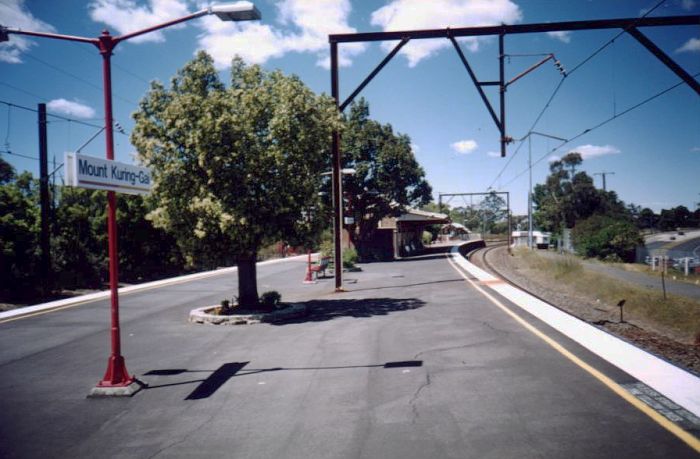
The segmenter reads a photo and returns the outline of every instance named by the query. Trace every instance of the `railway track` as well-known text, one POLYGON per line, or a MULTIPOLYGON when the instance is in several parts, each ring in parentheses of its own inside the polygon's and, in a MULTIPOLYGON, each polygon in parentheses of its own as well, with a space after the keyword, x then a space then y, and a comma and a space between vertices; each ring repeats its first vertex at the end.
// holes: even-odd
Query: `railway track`
MULTIPOLYGON (((498 277, 507 283, 525 292, 549 305, 583 321, 600 327, 604 329, 604 324, 613 322, 606 320, 600 320, 592 321, 580 316, 565 308, 561 307, 547 299, 541 296, 522 285, 514 281, 491 263, 488 258, 488 254, 494 250, 506 245, 508 241, 490 241, 491 245, 470 252, 467 256, 468 260, 498 277)), ((628 324, 637 328, 640 328, 633 324, 628 324)))

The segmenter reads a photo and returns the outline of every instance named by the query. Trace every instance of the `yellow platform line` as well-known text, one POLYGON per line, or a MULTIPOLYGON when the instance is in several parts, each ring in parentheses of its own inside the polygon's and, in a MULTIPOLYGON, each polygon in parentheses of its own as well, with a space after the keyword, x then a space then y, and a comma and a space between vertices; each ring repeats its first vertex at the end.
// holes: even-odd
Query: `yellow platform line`
POLYGON ((681 440, 697 452, 700 452, 700 440, 663 416, 637 398, 613 380, 578 357, 554 340, 533 326, 478 285, 467 277, 452 259, 451 255, 447 255, 448 260, 453 268, 474 288, 526 329, 542 340, 569 360, 581 368, 606 386, 615 393, 645 414, 658 424, 681 440))

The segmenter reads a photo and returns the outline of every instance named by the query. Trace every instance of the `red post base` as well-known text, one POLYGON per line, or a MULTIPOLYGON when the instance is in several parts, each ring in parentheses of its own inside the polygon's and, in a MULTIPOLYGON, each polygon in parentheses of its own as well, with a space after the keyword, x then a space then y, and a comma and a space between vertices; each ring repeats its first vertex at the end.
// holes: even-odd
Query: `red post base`
POLYGON ((311 284, 315 283, 313 279, 313 274, 311 270, 312 263, 311 260, 311 252, 312 251, 308 250, 307 255, 307 269, 305 278, 303 282, 305 284, 311 284))
POLYGON ((130 375, 127 370, 123 356, 119 355, 111 355, 108 361, 108 366, 105 374, 102 380, 97 385, 97 387, 123 387, 132 384, 135 380, 134 376, 130 375))
POLYGON ((307 284, 312 283, 316 283, 313 281, 313 277, 312 272, 310 269, 307 269, 305 278, 303 282, 303 283, 307 284))

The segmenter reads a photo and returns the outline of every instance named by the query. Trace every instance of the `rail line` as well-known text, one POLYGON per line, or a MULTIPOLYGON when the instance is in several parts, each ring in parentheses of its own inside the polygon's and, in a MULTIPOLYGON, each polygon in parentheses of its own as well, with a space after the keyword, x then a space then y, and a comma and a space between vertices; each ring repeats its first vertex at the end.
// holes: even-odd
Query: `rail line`
MULTIPOLYGON (((507 244, 507 241, 490 241, 492 245, 477 249, 467 254, 467 259, 478 264, 507 283, 521 290, 547 304, 563 312, 587 323, 597 326, 603 330, 629 342, 627 338, 622 337, 605 329, 604 325, 607 323, 615 323, 607 320, 592 321, 584 318, 570 311, 555 304, 518 283, 514 281, 493 265, 488 259, 487 255, 493 250, 507 244)), ((640 329, 637 325, 626 322, 630 325, 640 329)))

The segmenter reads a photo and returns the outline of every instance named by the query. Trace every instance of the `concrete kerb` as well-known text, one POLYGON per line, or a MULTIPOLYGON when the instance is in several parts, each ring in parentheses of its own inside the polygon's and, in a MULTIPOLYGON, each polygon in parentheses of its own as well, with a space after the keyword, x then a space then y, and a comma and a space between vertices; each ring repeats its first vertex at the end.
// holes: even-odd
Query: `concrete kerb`
POLYGON ((190 311, 189 318, 189 322, 200 324, 225 325, 248 325, 257 324, 263 322, 275 322, 293 319, 305 316, 307 313, 307 308, 304 304, 290 303, 285 307, 275 311, 261 313, 222 315, 213 314, 212 311, 219 306, 215 305, 209 306, 194 309, 190 311))
MULTIPOLYGON (((17 318, 23 316, 84 303, 105 299, 110 297, 110 290, 102 291, 70 298, 24 307, 0 313, 0 321, 4 319, 17 318)), ((118 290, 119 294, 127 294, 158 287, 216 276, 231 273, 237 272, 237 267, 227 267, 214 270, 170 278, 121 288, 118 290)), ((264 261, 257 264, 260 265, 266 265, 292 261, 296 261, 305 260, 308 255, 299 255, 295 256, 264 261)))
POLYGON ((451 256, 454 262, 484 285, 496 292, 511 302, 607 361, 691 412, 696 416, 700 416, 700 378, 693 375, 657 357, 556 308, 506 283, 496 282, 497 278, 475 266, 460 255, 458 245, 451 250, 451 256))

